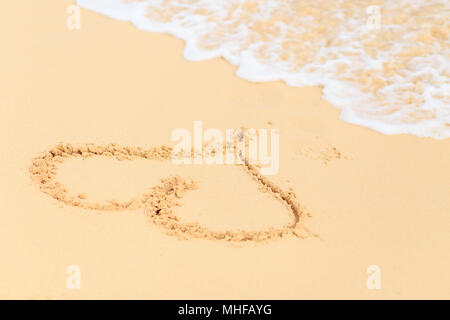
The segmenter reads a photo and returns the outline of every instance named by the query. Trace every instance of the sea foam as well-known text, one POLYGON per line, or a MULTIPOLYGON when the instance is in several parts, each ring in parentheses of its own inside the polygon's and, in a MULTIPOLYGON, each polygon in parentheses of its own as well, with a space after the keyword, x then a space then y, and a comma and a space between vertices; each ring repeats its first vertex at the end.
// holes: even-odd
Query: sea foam
POLYGON ((185 41, 184 57, 189 60, 203 60, 222 57, 238 67, 237 76, 255 82, 283 80, 290 86, 322 85, 325 99, 342 110, 341 118, 345 121, 374 129, 385 134, 397 134, 404 133, 439 139, 450 138, 450 1, 444 0, 253 0, 77 0, 80 6, 118 20, 131 21, 138 28, 152 32, 170 34, 185 41))

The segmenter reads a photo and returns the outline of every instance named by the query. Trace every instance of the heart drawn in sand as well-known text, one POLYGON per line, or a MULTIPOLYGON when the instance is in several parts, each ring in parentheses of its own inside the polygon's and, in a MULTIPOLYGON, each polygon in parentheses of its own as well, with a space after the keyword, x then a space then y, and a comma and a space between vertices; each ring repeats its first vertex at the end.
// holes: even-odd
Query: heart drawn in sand
POLYGON ((42 192, 65 204, 90 210, 113 211, 132 210, 143 208, 148 219, 171 235, 186 239, 191 238, 241 242, 250 241, 261 241, 288 236, 293 236, 303 238, 311 233, 301 222, 302 212, 294 193, 285 191, 259 173, 258 169, 246 161, 240 166, 263 188, 269 192, 277 199, 283 202, 286 208, 292 214, 292 221, 281 228, 269 228, 255 231, 237 230, 213 231, 197 223, 184 223, 174 213, 172 208, 176 206, 186 191, 194 190, 199 187, 193 180, 176 175, 162 179, 160 184, 152 188, 150 192, 144 193, 133 199, 124 202, 113 200, 102 203, 92 203, 87 201, 84 195, 73 196, 69 194, 63 184, 55 179, 58 165, 70 157, 76 157, 87 158, 96 156, 113 157, 119 160, 130 160, 141 158, 152 160, 166 161, 171 159, 172 153, 172 148, 168 146, 155 147, 147 149, 109 144, 103 146, 90 143, 76 146, 68 143, 59 143, 58 145, 34 158, 30 167, 31 179, 36 182, 42 192))

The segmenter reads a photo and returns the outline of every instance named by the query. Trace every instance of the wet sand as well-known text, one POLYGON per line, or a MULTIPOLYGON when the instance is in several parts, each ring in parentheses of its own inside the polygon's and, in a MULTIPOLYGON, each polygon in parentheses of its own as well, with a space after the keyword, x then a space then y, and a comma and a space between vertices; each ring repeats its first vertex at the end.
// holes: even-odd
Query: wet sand
MULTIPOLYGON (((448 189, 450 178, 450 142, 404 135, 388 136, 338 120, 339 111, 321 98, 321 88, 292 88, 281 83, 252 84, 235 76, 235 68, 220 59, 203 62, 188 62, 182 56, 183 42, 168 36, 137 31, 132 25, 82 10, 82 29, 70 31, 65 26, 67 2, 53 0, 42 4, 29 1, 5 5, 1 13, 1 37, 5 50, 0 51, 2 76, 0 135, 3 151, 0 157, 0 248, 3 258, 0 268, 0 298, 88 298, 249 298, 272 299, 329 298, 449 298, 450 199, 448 189), (181 240, 165 233, 146 218, 143 210, 103 212, 64 205, 41 192, 30 177, 29 168, 35 156, 58 143, 114 143, 148 148, 171 144, 170 135, 175 128, 191 128, 194 120, 202 120, 206 127, 220 129, 246 127, 280 129, 280 171, 270 180, 284 189, 292 188, 300 203, 311 216, 305 220, 306 227, 321 237, 288 237, 262 243, 235 244, 197 239, 181 240), (366 285, 368 265, 379 265, 383 287, 379 290, 369 290, 366 285), (68 290, 66 269, 69 265, 78 265, 81 271, 81 290, 68 290)), ((187 192, 175 212, 180 218, 214 228, 239 228, 252 229, 283 225, 289 218, 284 206, 259 188, 242 169, 232 166, 176 166, 170 162, 93 159, 72 159, 60 165, 57 178, 74 194, 85 193, 88 199, 102 201, 113 197, 125 201, 158 184, 161 178, 175 173, 198 180, 198 189, 187 192)))

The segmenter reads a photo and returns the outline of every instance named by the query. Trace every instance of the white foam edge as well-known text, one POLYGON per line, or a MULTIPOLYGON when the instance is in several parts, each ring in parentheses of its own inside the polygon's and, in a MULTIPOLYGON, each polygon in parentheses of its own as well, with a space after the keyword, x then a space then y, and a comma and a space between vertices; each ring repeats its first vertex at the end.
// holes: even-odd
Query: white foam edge
POLYGON ((77 4, 81 7, 117 20, 131 22, 139 29, 155 33, 165 33, 185 41, 185 47, 183 53, 184 58, 190 61, 200 61, 223 57, 232 64, 238 67, 236 74, 239 77, 252 82, 266 82, 283 80, 287 85, 297 87, 323 85, 323 98, 337 108, 341 109, 340 119, 348 123, 369 128, 387 135, 402 134, 410 134, 422 137, 438 139, 445 139, 450 137, 450 130, 443 134, 439 132, 433 132, 433 128, 441 127, 446 121, 450 122, 450 118, 423 120, 419 123, 409 124, 390 124, 374 119, 359 118, 352 109, 346 103, 339 98, 345 91, 355 99, 363 94, 356 89, 340 81, 318 77, 312 74, 302 75, 285 73, 276 68, 259 63, 249 50, 243 52, 238 58, 223 48, 209 51, 201 50, 195 46, 195 30, 183 29, 173 24, 167 23, 163 24, 152 21, 146 17, 147 4, 143 2, 124 3, 123 0, 77 0, 77 4), (123 10, 126 5, 128 10, 123 10))

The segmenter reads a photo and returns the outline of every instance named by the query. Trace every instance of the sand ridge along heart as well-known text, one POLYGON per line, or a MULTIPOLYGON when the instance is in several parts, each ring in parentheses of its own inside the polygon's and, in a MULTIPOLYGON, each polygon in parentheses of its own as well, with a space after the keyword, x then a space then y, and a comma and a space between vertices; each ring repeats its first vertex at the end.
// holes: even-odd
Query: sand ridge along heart
POLYGON ((259 173, 258 169, 246 161, 241 166, 260 186, 263 190, 269 192, 276 198, 282 201, 293 217, 292 221, 280 228, 271 227, 266 229, 253 231, 239 230, 214 231, 202 226, 198 223, 183 223, 173 212, 172 207, 179 205, 178 201, 183 195, 185 191, 197 189, 198 185, 193 180, 176 175, 162 179, 160 184, 154 187, 150 191, 128 201, 122 201, 110 200, 105 203, 91 203, 86 200, 86 196, 82 194, 76 196, 70 195, 62 183, 55 180, 58 164, 70 157, 88 158, 95 156, 113 157, 119 160, 132 160, 138 158, 163 161, 170 160, 172 155, 172 148, 168 146, 155 147, 147 149, 124 146, 120 146, 116 144, 99 145, 91 143, 76 146, 68 143, 59 143, 58 145, 34 158, 30 167, 31 179, 36 182, 42 192, 64 204, 91 210, 112 211, 130 210, 145 208, 145 213, 149 220, 165 230, 168 234, 186 239, 193 238, 240 242, 251 241, 261 241, 288 236, 304 238, 311 233, 301 222, 303 215, 295 194, 283 190, 278 186, 259 173))

